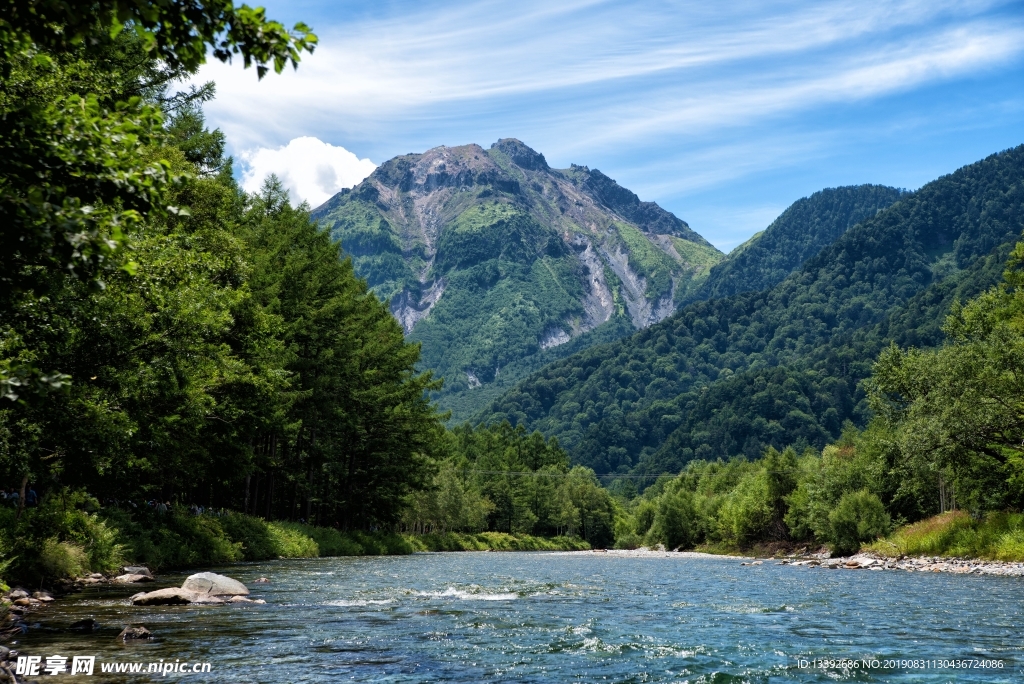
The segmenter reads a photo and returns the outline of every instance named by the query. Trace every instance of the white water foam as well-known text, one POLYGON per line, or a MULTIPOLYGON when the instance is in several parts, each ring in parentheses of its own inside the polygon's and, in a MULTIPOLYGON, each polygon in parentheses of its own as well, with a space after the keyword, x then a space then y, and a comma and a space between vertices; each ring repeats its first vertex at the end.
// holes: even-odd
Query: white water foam
POLYGON ((327 601, 324 605, 339 607, 358 607, 370 605, 379 605, 393 603, 396 599, 386 599, 382 600, 341 600, 327 601))
POLYGON ((485 593, 481 592, 477 593, 456 589, 455 587, 448 587, 444 592, 416 592, 416 595, 431 598, 456 598, 463 600, 500 601, 513 600, 519 598, 518 594, 514 593, 485 593))

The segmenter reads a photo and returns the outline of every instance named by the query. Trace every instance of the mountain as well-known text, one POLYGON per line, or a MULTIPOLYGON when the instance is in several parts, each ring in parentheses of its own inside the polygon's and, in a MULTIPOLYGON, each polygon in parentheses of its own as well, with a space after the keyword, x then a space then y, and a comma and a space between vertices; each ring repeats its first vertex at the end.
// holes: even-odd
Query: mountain
POLYGON ((775 286, 823 249, 831 244, 850 228, 899 200, 906 191, 879 185, 862 185, 825 189, 792 203, 769 227, 729 253, 726 258, 712 268, 705 279, 691 287, 684 298, 684 303, 728 296, 743 292, 764 290, 775 286))
POLYGON ((597 342, 612 340, 655 323, 674 312, 682 296, 725 256, 678 218, 653 202, 644 202, 598 170, 576 165, 560 170, 550 168, 543 156, 515 139, 502 139, 486 150, 477 145, 434 148, 422 154, 403 155, 386 162, 355 188, 340 192, 312 213, 341 243, 357 272, 390 307, 411 340, 422 344, 421 366, 446 379, 438 400, 458 418, 469 417, 514 382, 548 362, 597 342))
POLYGON ((629 471, 653 473, 677 470, 689 460, 743 454, 757 458, 766 446, 811 445, 819 447, 837 437, 846 419, 863 424, 868 412, 859 388, 879 350, 893 340, 901 345, 933 346, 942 342, 941 323, 952 302, 973 296, 998 281, 1009 249, 1024 229, 1024 150, 1024 145, 995 155, 932 182, 851 228, 772 289, 691 303, 670 318, 623 339, 588 349, 543 368, 497 400, 478 418, 488 421, 506 419, 557 437, 575 461, 604 472, 629 471))

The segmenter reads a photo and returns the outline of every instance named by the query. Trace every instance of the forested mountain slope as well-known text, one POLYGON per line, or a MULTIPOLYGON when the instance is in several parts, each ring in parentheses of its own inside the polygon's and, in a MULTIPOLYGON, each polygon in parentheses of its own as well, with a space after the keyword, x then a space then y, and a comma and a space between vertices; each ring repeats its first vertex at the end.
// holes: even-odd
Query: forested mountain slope
POLYGON ((313 212, 352 257, 356 271, 392 309, 411 341, 422 342, 422 367, 446 378, 440 401, 460 417, 469 416, 504 389, 503 384, 532 372, 547 362, 597 341, 606 341, 658 322, 672 313, 692 280, 700 278, 724 256, 676 216, 638 197, 598 171, 579 166, 558 170, 550 168, 543 156, 515 139, 502 139, 486 150, 477 145, 443 147, 391 159, 351 191, 343 191, 313 212))
POLYGON ((723 297, 743 292, 764 290, 773 287, 855 225, 897 201, 905 192, 895 188, 866 184, 858 186, 828 188, 793 203, 766 229, 732 251, 723 261, 711 268, 707 278, 692 286, 683 299, 684 303, 723 297))
POLYGON ((624 339, 579 353, 542 369, 493 404, 479 417, 488 421, 507 419, 558 437, 576 461, 606 472, 638 468, 643 471, 676 470, 689 459, 745 454, 756 457, 766 445, 782 446, 803 441, 820 447, 837 435, 845 419, 863 420, 857 389, 881 346, 893 339, 902 344, 933 345, 941 341, 939 327, 951 301, 972 296, 997 281, 1009 247, 1024 227, 1024 147, 1017 147, 972 164, 930 183, 854 227, 773 289, 693 303, 668 319, 624 339))

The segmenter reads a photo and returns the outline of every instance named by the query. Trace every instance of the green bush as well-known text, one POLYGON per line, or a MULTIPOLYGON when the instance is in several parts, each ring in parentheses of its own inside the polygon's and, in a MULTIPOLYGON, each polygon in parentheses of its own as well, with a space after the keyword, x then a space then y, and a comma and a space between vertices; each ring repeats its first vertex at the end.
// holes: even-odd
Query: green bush
POLYGON ((196 567, 230 563, 240 561, 245 558, 241 542, 231 541, 218 519, 206 516, 192 516, 182 507, 175 507, 171 512, 161 515, 147 509, 133 512, 116 509, 106 509, 103 514, 109 524, 118 529, 126 547, 126 554, 134 562, 143 564, 155 570, 196 567))
POLYGON ((703 526, 691 491, 683 489, 675 492, 667 492, 659 499, 655 517, 646 539, 648 545, 663 544, 667 549, 690 548, 701 539, 703 526))
POLYGON ((51 538, 44 541, 38 555, 40 568, 45 577, 56 578, 70 578, 83 576, 89 572, 90 568, 88 555, 82 546, 69 542, 62 542, 55 538, 51 538))
POLYGON ((273 540, 276 550, 276 555, 285 558, 313 558, 321 555, 318 544, 309 536, 301 531, 279 523, 268 523, 267 528, 273 540))
POLYGON ((262 519, 253 516, 235 513, 230 513, 219 520, 224 531, 231 541, 241 544, 243 559, 247 561, 254 561, 272 559, 286 554, 282 552, 280 545, 269 524, 262 519))
POLYGON ((124 550, 116 530, 90 511, 98 508, 98 502, 82 492, 65 489, 44 497, 39 506, 25 509, 19 519, 14 508, 0 508, 0 564, 9 578, 29 583, 80 576, 89 572, 111 572, 124 562, 124 550))
POLYGON ((857 552, 863 542, 870 541, 886 534, 890 528, 890 517, 880 499, 866 489, 845 494, 840 500, 837 506, 829 515, 829 521, 831 528, 830 542, 834 554, 845 555, 857 552))
POLYGON ((767 537, 769 529, 773 521, 774 507, 769 490, 769 483, 764 471, 745 476, 726 498, 719 512, 719 533, 724 541, 733 542, 743 546, 767 537))
POLYGON ((405 541, 415 551, 549 551, 590 550, 590 546, 586 541, 575 537, 558 537, 548 538, 522 534, 516 535, 497 532, 483 532, 475 534, 454 533, 415 535, 403 535, 405 541))

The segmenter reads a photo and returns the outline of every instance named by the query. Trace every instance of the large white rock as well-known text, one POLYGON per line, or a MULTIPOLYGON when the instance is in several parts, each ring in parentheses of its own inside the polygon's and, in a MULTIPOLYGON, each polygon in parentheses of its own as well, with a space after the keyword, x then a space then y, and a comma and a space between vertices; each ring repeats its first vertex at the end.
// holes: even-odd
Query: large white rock
POLYGON ((220 598, 180 588, 172 587, 149 592, 141 593, 131 596, 132 605, 150 606, 161 605, 183 605, 197 603, 224 603, 220 598))
POLYGON ((195 592, 202 595, 217 596, 225 596, 248 595, 249 591, 244 584, 232 578, 214 573, 204 572, 189 576, 182 585, 182 589, 195 592))

